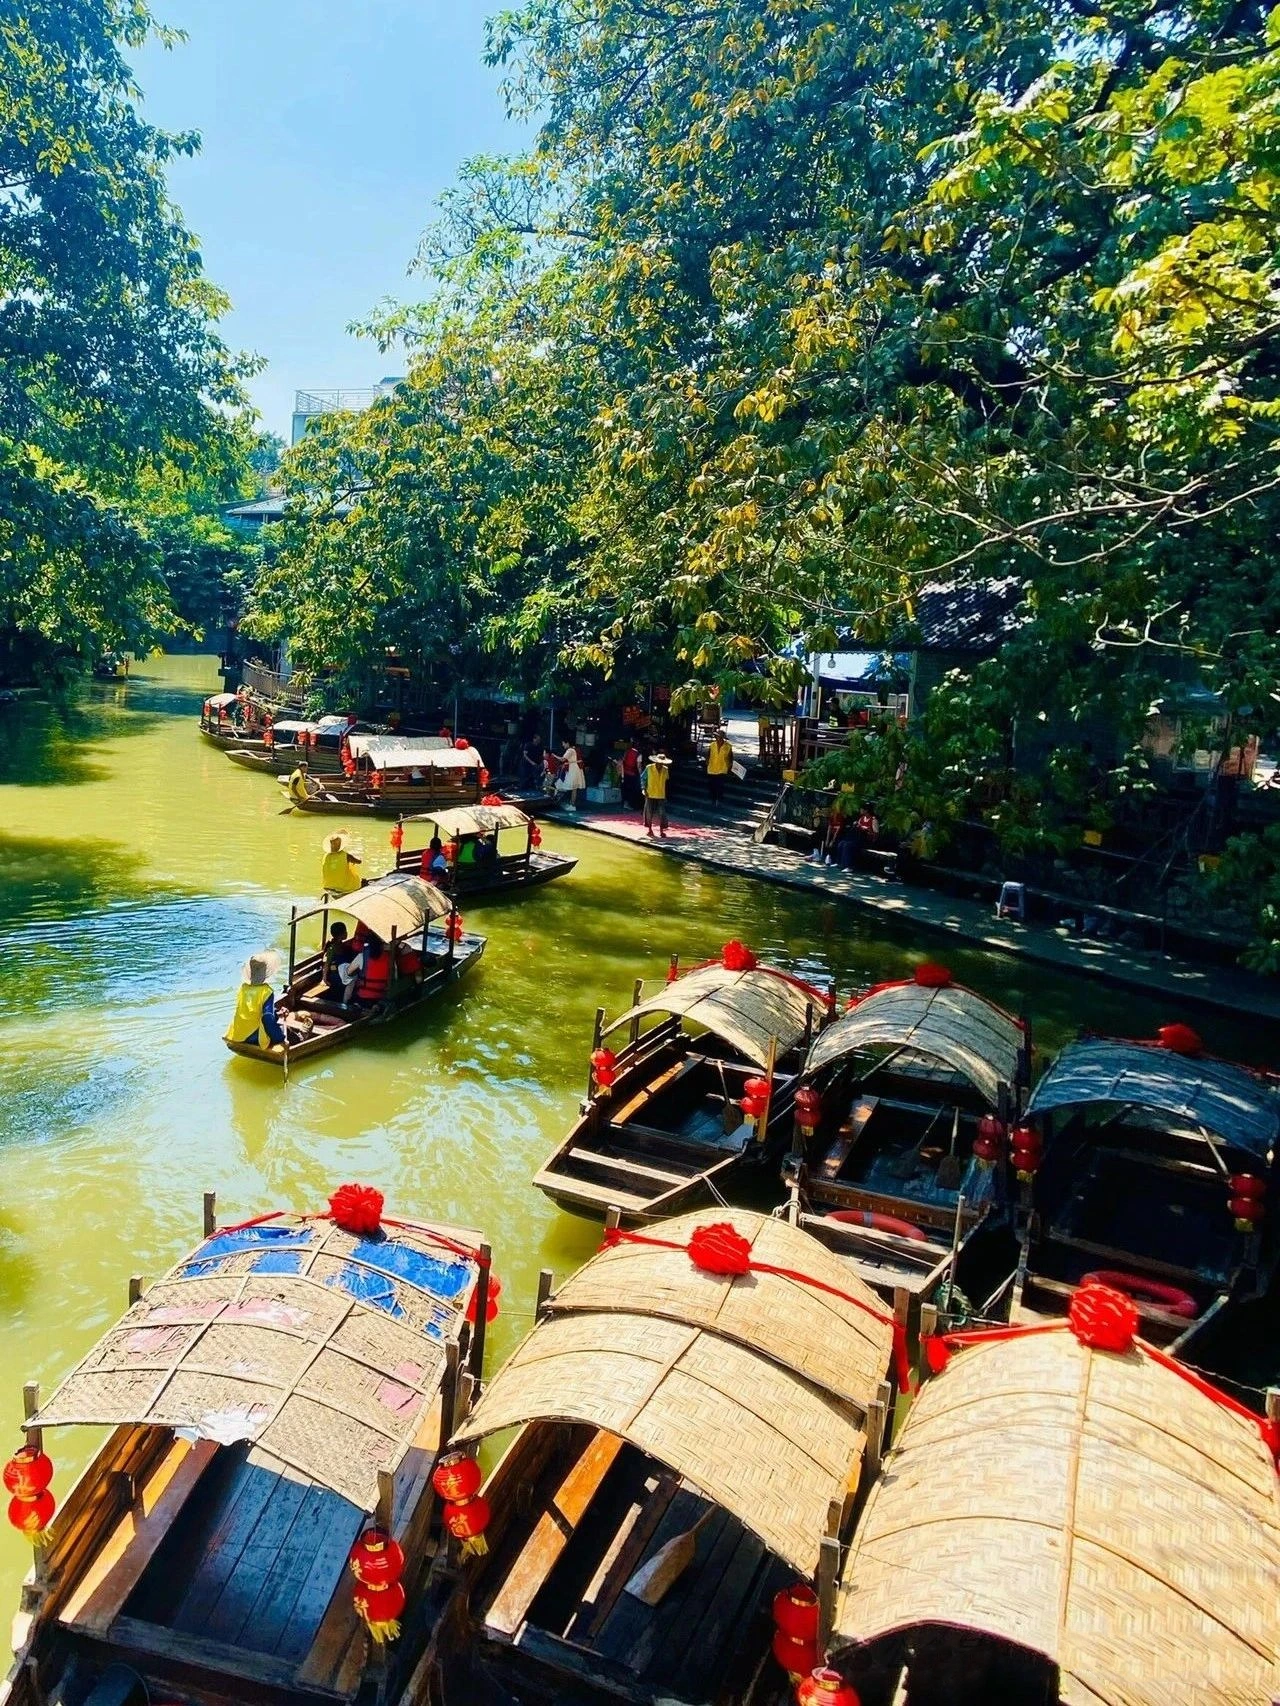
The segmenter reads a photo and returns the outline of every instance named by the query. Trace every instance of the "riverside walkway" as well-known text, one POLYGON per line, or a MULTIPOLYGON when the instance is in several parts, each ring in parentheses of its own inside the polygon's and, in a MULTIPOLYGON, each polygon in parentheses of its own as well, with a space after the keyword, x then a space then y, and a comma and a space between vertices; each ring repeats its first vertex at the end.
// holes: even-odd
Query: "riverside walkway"
POLYGON ((587 808, 566 823, 652 849, 656 855, 687 860, 729 873, 801 890, 875 914, 881 921, 926 930, 1059 969, 1104 979, 1107 983, 1264 1021, 1280 1024, 1280 984, 1229 967, 1203 966, 1100 940, 1067 937, 1043 926, 996 919, 992 905, 950 896, 873 874, 809 864, 803 855, 781 847, 756 843, 747 835, 719 824, 672 820, 668 840, 648 839, 638 817, 613 807, 587 808))

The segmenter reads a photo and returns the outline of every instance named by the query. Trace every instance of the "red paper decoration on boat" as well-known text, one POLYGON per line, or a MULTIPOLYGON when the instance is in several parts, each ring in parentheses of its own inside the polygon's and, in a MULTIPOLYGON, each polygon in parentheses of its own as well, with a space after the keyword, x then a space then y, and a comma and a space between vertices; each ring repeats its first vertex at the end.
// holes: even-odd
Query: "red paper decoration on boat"
POLYGON ((775 1630, 772 1642, 773 1657, 786 1672, 794 1685, 811 1672, 820 1659, 816 1634, 807 1638, 793 1638, 779 1628, 775 1630))
POLYGON ((737 939, 732 939, 724 945, 721 956, 721 961, 725 969, 734 972, 747 972, 757 968, 758 962, 753 952, 737 939))
POLYGON ((483 1476, 477 1460, 465 1452, 452 1452, 441 1457, 432 1475, 432 1486, 438 1497, 448 1502, 457 1503, 470 1499, 478 1492, 482 1484, 483 1476))
POLYGON ((940 1374, 946 1369, 951 1356, 951 1352, 943 1337, 935 1334, 922 1336, 921 1346, 926 1366, 931 1374, 940 1374))
POLYGON ((353 1607, 365 1623, 373 1640, 380 1645, 397 1638, 401 1631, 400 1619, 406 1606, 406 1594, 402 1583, 397 1580, 381 1588, 359 1587, 353 1596, 353 1607))
POLYGON ((772 1604, 772 1616, 777 1629, 790 1638, 797 1641, 815 1639, 818 1631, 819 1615, 819 1599, 813 1588, 807 1582, 799 1581, 777 1592, 772 1604))
POLYGON ((796 1129, 806 1138, 811 1137, 815 1134, 821 1122, 823 1107, 821 1094, 815 1088, 803 1086, 796 1091, 794 1102, 796 1129))
POLYGON ((445 932, 448 940, 455 943, 461 940, 465 932, 465 926, 461 915, 455 910, 450 913, 446 923, 445 932))
POLYGON ((1019 1125, 1013 1129, 1010 1138, 1012 1164, 1020 1181, 1029 1182, 1039 1168, 1043 1153, 1043 1139, 1038 1129, 1028 1125, 1019 1125))
POLYGON ((689 1237, 688 1252, 694 1265, 701 1270, 715 1275, 728 1276, 744 1274, 750 1269, 751 1251, 750 1243, 730 1222, 718 1222, 695 1227, 689 1237))
POLYGON ((593 1077, 598 1088, 606 1089, 612 1086, 616 1078, 617 1057, 611 1049, 604 1047, 593 1050, 590 1060, 593 1077))
POLYGON ((479 786, 483 789, 488 787, 491 779, 489 770, 482 766, 478 772, 478 780, 479 786))
POLYGON ((5 1464, 3 1470, 3 1486, 14 1498, 23 1501, 33 1501, 50 1486, 54 1472, 54 1467, 50 1458, 38 1446, 26 1445, 19 1449, 5 1464))
POLYGON ((1266 1180, 1257 1174, 1241 1173, 1230 1176, 1228 1183, 1232 1196, 1256 1199, 1264 1199, 1267 1190, 1266 1180))
MULTIPOLYGON (((488 793, 483 796, 480 803, 485 806, 494 807, 503 805, 503 801, 501 795, 496 793, 488 793)), ((487 779, 487 772, 481 772, 486 781, 481 784, 486 785, 487 779)))
POLYGON ((816 1667, 799 1685, 796 1692, 797 1706, 861 1706, 860 1697, 857 1692, 836 1670, 823 1666, 816 1667))
POLYGON ((754 1122, 760 1120, 765 1114, 769 1105, 771 1090, 770 1080, 764 1078, 754 1077, 745 1081, 740 1105, 743 1117, 747 1121, 754 1122))
POLYGON ((913 980, 917 986, 928 988, 949 988, 953 982, 953 975, 948 967, 934 962, 923 962, 914 969, 913 980))
POLYGON ((534 849, 540 848, 542 841, 542 834, 538 824, 535 821, 530 828, 530 846, 534 849))
POLYGON ((489 1549, 483 1535, 490 1523, 491 1511, 488 1502, 481 1494, 466 1499, 446 1503, 443 1514, 444 1523, 450 1534, 462 1543, 462 1558, 485 1555, 489 1549))
POLYGON ((10 1525, 34 1542, 44 1531, 55 1514, 56 1502, 52 1493, 46 1488, 32 1499, 15 1497, 10 1501, 7 1514, 10 1525))
POLYGON ((469 740, 464 737, 457 737, 454 741, 454 749, 461 751, 465 751, 469 750, 470 744, 469 740))
POLYGON ((397 852, 403 847, 404 837, 404 832, 402 824, 398 822, 390 831, 390 844, 392 849, 397 852))
POLYGON ((983 1115, 978 1124, 978 1134, 973 1143, 973 1153, 983 1165, 992 1165, 999 1161, 1003 1153, 1004 1125, 995 1115, 983 1115))
MULTIPOLYGON (((488 1281, 485 1316, 486 1324, 492 1323, 499 1315, 499 1300, 502 1290, 502 1283, 496 1274, 490 1271, 488 1281)), ((476 1319, 476 1292, 473 1291, 468 1303, 465 1319, 474 1326, 476 1319)))
POLYGON ((1188 1056, 1197 1056, 1203 1053, 1203 1041, 1197 1032, 1191 1027, 1182 1023, 1173 1023, 1159 1027, 1157 1033, 1157 1041, 1160 1047, 1177 1054, 1188 1056))
POLYGON ((383 1588, 400 1579, 405 1567, 404 1553, 398 1542, 385 1530, 379 1527, 371 1527, 363 1531, 351 1548, 348 1557, 348 1564, 358 1582, 367 1587, 383 1588))
POLYGON ((384 1196, 377 1188, 349 1182, 339 1187, 329 1198, 329 1216, 339 1228, 355 1236, 370 1236, 380 1231, 384 1196))
POLYGON ((1080 1343, 1091 1348, 1121 1353, 1132 1348, 1139 1324, 1139 1310, 1131 1298, 1115 1288, 1093 1281, 1087 1281, 1073 1294, 1068 1310, 1068 1325, 1080 1343))

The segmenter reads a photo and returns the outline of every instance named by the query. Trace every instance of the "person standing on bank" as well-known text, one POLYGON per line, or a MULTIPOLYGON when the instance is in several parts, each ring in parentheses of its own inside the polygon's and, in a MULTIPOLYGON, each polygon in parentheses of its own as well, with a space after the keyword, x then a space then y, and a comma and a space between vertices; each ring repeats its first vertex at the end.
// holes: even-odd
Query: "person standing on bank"
POLYGON ((586 786, 585 773, 577 747, 572 743, 566 743, 561 758, 562 770, 559 786, 561 791, 569 793, 569 810, 576 813, 578 809, 578 795, 586 786))
POLYGON ((642 808, 642 797, 640 781, 641 765, 641 756, 633 740, 628 740, 621 758, 621 789, 624 803, 628 808, 638 811, 642 808))
POLYGON ((667 791, 671 761, 664 753, 654 753, 650 758, 641 775, 641 786, 644 802, 644 822, 647 834, 651 839, 654 834, 654 819, 658 818, 661 838, 667 838, 668 828, 667 791))
POLYGON ((706 772, 711 807, 718 807, 722 801, 725 782, 733 762, 733 750, 722 728, 718 728, 713 737, 708 753, 706 772))

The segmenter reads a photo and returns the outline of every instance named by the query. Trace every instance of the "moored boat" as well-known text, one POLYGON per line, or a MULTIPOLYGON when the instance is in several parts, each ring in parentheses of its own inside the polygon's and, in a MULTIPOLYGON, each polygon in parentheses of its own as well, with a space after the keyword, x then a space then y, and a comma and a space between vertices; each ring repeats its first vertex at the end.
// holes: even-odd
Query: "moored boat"
POLYGON ((1151 1042, 1091 1037, 1066 1046, 1040 1080, 1027 1105, 1025 1127, 1032 1144, 1023 1173, 1027 1203, 1019 1267, 1012 1303, 1013 1319, 1062 1314, 1076 1286, 1093 1273, 1131 1293, 1141 1312, 1144 1333, 1203 1366, 1215 1368, 1217 1346, 1235 1306, 1264 1292, 1275 1269, 1280 1097, 1273 1080, 1240 1065, 1208 1057, 1189 1028, 1174 1024, 1151 1042))
POLYGON ((877 985, 822 1031, 809 1050, 797 1095, 797 1148, 788 1169, 802 1207, 823 1218, 808 1223, 855 1262, 863 1279, 888 1293, 902 1286, 923 1297, 957 1284, 984 1314, 1004 1306, 1018 1251, 1007 1212, 1014 1195, 1001 1162, 1006 1134, 1028 1093, 1031 1043, 1027 1023, 954 981, 946 967, 925 963, 908 979, 877 985), (1002 1238, 993 1230, 996 1219, 1007 1223, 1002 1238))
POLYGON ((674 959, 663 992, 642 1001, 643 984, 637 980, 632 1007, 606 1026, 603 1008, 597 1014, 587 1097, 578 1120, 535 1176, 534 1185, 570 1211, 599 1217, 616 1205, 626 1222, 690 1208, 724 1189, 729 1175, 746 1164, 775 1160, 790 1134, 795 1084, 808 1042, 830 1015, 832 995, 780 969, 763 965, 740 942, 729 942, 719 958, 679 976, 674 959))
POLYGON ((312 770, 340 771, 341 767, 335 746, 331 757, 324 749, 318 747, 313 751, 309 739, 310 735, 317 732, 318 725, 307 720, 281 719, 272 723, 259 741, 226 746, 227 757, 241 767, 273 774, 284 764, 304 758, 312 770))
POLYGON ((264 747, 264 729, 270 718, 270 709, 255 699, 243 688, 236 692, 224 692, 211 695, 202 702, 199 726, 200 733, 216 745, 259 751, 264 747))
POLYGON ((514 892, 539 886, 570 873, 577 865, 577 859, 541 849, 542 831, 533 818, 516 805, 502 801, 491 803, 482 800, 479 804, 401 816, 399 821, 400 844, 396 851, 396 869, 427 875, 431 838, 438 837, 448 861, 448 872, 439 882, 446 892, 461 899, 514 892), (482 837, 492 852, 486 859, 478 847, 482 837))
POLYGON ((910 1706, 1270 1706, 1280 1668, 1280 1514, 1275 1461, 1258 1419, 1138 1346, 1110 1336, 1114 1326, 1097 1307, 1080 1320, 1084 1343, 1066 1328, 959 1349, 916 1398, 855 1528, 838 1599, 831 1655, 830 1705, 910 1706))
POLYGON ((432 1697, 456 1706, 478 1701, 575 1702, 583 1706, 644 1706, 661 1701, 776 1706, 793 1699, 788 1669, 803 1673, 816 1662, 819 1623, 832 1616, 837 1569, 864 1476, 875 1468, 891 1391, 893 1324, 877 1300, 818 1241, 771 1217, 733 1210, 647 1225, 645 1234, 622 1234, 553 1294, 545 1289, 537 1323, 488 1388, 451 1443, 468 1451, 516 1425, 520 1430, 483 1491, 490 1515, 486 1555, 465 1566, 459 1593, 424 1667, 432 1697), (804 1626, 794 1638, 777 1633, 771 1612, 779 1595, 792 1602, 804 1626))
POLYGON ((43 1479, 44 1447, 62 1427, 106 1426, 109 1436, 52 1517, 36 1495, 29 1524, 44 1526, 17 1620, 6 1706, 144 1706, 148 1700, 255 1701, 291 1706, 352 1701, 372 1688, 390 1702, 404 1694, 412 1664, 408 1642, 383 1645, 408 1597, 415 1617, 432 1616, 424 1579, 438 1548, 431 1469, 481 1364, 488 1293, 488 1248, 478 1232, 417 1220, 381 1220, 381 1193, 348 1185, 333 1195, 327 1216, 269 1215, 217 1229, 206 1197, 206 1236, 191 1254, 147 1290, 131 1281, 129 1310, 43 1405, 30 1409, 18 1472, 35 1483, 43 1479), (356 1547, 366 1584, 363 1589, 347 1568, 356 1547))
MULTIPOLYGON (((312 786, 305 800, 289 793, 294 809, 316 813, 394 816, 411 815, 428 809, 478 804, 489 779, 479 751, 465 743, 452 743, 440 737, 353 734, 348 737, 343 773, 322 786, 312 786)), ((280 776, 281 784, 288 790, 288 777, 280 776)))
POLYGON ((453 901, 438 888, 402 871, 380 878, 347 895, 291 913, 286 985, 274 1008, 286 1039, 283 1044, 225 1038, 231 1052, 288 1070, 290 1064, 346 1043, 369 1027, 381 1025, 429 1001, 476 964, 484 951, 485 937, 465 929, 453 901), (354 947, 371 938, 385 946, 390 964, 384 994, 379 1000, 344 1003, 328 991, 322 947, 335 920, 343 921, 354 947), (309 924, 317 924, 318 946, 305 945, 309 924))

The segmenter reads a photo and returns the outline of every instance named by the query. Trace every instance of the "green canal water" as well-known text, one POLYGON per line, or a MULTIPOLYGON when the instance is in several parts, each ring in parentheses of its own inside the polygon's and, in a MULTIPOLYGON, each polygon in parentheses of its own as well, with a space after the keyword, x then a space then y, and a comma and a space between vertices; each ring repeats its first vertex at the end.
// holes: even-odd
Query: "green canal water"
MULTIPOLYGON (((221 1042, 243 958, 257 946, 282 943, 290 904, 318 894, 321 838, 340 822, 280 813, 281 794, 270 778, 241 770, 196 733, 199 700, 218 683, 210 658, 155 658, 125 682, 91 685, 69 706, 28 700, 0 709, 0 1396, 15 1445, 24 1379, 40 1379, 46 1391, 124 1308, 130 1274, 155 1277, 199 1239, 202 1190, 216 1189, 220 1217, 240 1219, 275 1207, 320 1208, 333 1186, 351 1178, 379 1185, 390 1208, 484 1228, 505 1290, 491 1341, 492 1368, 528 1327, 539 1267, 565 1273, 592 1253, 599 1231, 561 1214, 528 1186, 531 1173, 576 1113, 596 1004, 619 1010, 638 976, 661 980, 672 950, 689 963, 712 954, 731 935, 804 975, 833 974, 841 989, 896 975, 940 951, 935 938, 885 937, 861 915, 777 888, 724 877, 592 834, 549 825, 544 843, 579 857, 576 874, 523 900, 468 913, 490 939, 481 966, 436 1006, 348 1049, 295 1068, 287 1087, 272 1069, 232 1058, 221 1042)), ((1143 1000, 977 951, 946 954, 958 976, 1032 1018, 1037 1044, 1052 1050, 1082 1025, 1142 1035, 1171 1014, 1143 1000)), ((28 1553, 6 1527, 0 1539, 0 1604, 11 1606, 28 1553)), ((75 1430, 51 1439, 62 1493, 95 1442, 75 1430)), ((389 862, 388 824, 350 825, 373 872, 389 862)), ((1205 1036, 1228 1051, 1240 1042, 1205 1020, 1205 1036)))

